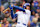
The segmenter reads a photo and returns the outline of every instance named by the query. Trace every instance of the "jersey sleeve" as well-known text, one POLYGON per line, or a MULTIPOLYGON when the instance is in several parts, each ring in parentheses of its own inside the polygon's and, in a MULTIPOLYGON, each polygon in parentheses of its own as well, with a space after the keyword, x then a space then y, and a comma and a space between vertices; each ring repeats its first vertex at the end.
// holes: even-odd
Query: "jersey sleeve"
POLYGON ((13 5, 14 8, 20 10, 20 11, 24 11, 25 13, 25 10, 21 7, 13 5))
POLYGON ((11 16, 13 20, 14 17, 13 10, 11 10, 11 16))
POLYGON ((25 10, 26 14, 29 14, 27 15, 31 16, 31 11, 29 10, 25 10))

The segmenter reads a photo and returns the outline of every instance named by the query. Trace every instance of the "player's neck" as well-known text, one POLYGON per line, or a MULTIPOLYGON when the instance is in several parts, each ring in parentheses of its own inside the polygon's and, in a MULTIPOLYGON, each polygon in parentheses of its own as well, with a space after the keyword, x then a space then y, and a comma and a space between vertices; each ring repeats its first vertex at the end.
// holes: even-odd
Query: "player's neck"
POLYGON ((31 9, 26 9, 29 10, 31 9))

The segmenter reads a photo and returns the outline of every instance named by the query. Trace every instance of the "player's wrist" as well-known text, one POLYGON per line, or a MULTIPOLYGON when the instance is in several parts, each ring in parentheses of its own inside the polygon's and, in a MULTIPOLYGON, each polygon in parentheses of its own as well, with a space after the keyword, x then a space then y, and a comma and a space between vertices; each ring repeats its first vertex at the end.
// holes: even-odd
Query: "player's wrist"
POLYGON ((9 6, 10 10, 13 10, 13 7, 11 5, 9 6))

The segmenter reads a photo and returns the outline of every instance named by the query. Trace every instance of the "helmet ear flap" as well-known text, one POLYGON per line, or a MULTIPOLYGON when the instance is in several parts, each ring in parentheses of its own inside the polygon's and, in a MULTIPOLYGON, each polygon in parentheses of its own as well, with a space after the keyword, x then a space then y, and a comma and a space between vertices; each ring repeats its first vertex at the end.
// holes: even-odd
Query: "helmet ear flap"
POLYGON ((24 9, 26 9, 26 6, 23 6, 24 9))

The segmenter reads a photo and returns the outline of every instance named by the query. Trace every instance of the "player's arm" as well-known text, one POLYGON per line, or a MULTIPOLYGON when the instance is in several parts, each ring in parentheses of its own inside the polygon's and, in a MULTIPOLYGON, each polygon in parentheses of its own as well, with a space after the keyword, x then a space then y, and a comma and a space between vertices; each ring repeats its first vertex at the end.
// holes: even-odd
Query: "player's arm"
POLYGON ((18 15, 13 13, 13 9, 11 9, 11 15, 12 19, 15 19, 17 16, 18 15))
MULTIPOLYGON (((25 11, 26 10, 18 6, 13 5, 13 7, 21 11, 25 11)), ((10 6, 11 8, 11 5, 10 6)))
POLYGON ((2 12, 4 13, 10 9, 11 8, 7 8, 7 9, 2 12))
POLYGON ((11 16, 13 20, 11 21, 15 22, 16 20, 17 14, 14 14, 13 12, 13 8, 11 6, 11 16))
POLYGON ((28 22, 28 27, 30 27, 30 19, 28 22))
POLYGON ((13 9, 12 11, 11 9, 11 16, 13 20, 14 18, 13 9))

